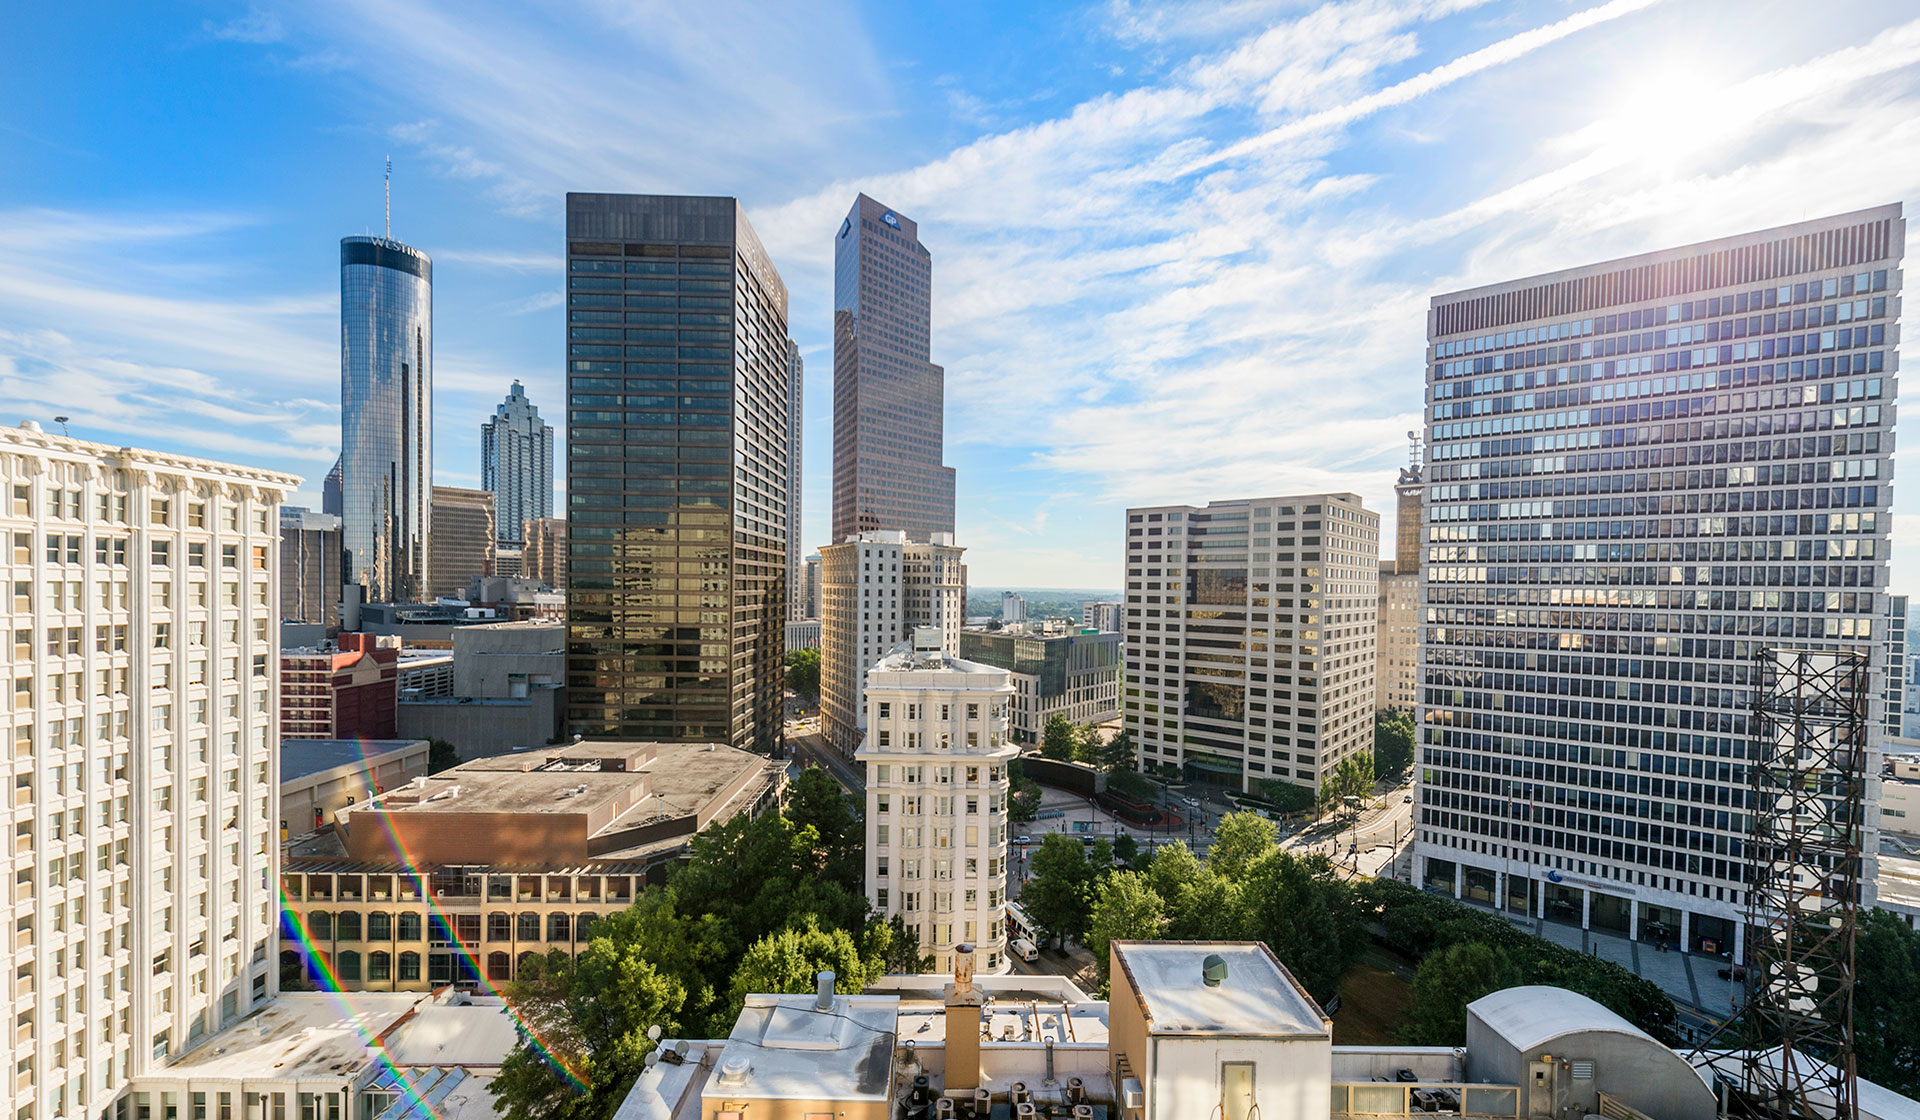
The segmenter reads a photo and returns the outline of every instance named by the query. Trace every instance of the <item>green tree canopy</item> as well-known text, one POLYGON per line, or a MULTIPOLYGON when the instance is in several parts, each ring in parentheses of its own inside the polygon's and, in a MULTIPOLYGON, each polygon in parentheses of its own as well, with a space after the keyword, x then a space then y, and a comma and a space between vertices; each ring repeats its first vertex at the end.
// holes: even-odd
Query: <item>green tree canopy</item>
POLYGON ((1111 774, 1133 771, 1135 763, 1135 746, 1129 733, 1123 729, 1111 737, 1104 740, 1091 760, 1097 769, 1104 773, 1111 774))
POLYGON ((1332 866, 1321 857, 1302 857, 1271 850, 1248 866, 1237 886, 1239 936, 1265 941, 1315 997, 1324 1001, 1333 995, 1341 978, 1358 956, 1367 941, 1365 926, 1351 901, 1349 888, 1334 873, 1332 866))
POLYGON ((1226 814, 1215 831, 1215 838, 1209 850, 1208 863, 1209 867, 1230 879, 1238 877, 1253 863, 1276 848, 1276 827, 1270 820, 1253 812, 1237 811, 1226 814))
POLYGON ((1401 1028, 1402 1042, 1414 1046, 1457 1046, 1465 1044, 1466 1005, 1492 992, 1522 984, 1522 973, 1502 950, 1481 942, 1459 942, 1424 960, 1419 967, 1411 988, 1411 1006, 1401 1028))
POLYGON ((1090 910, 1091 891, 1098 868, 1090 863, 1084 846, 1076 839, 1060 833, 1049 833, 1031 856, 1032 877, 1022 890, 1021 901, 1032 918, 1047 932, 1080 940, 1085 936, 1090 910))
POLYGON ((817 835, 813 857, 823 876, 857 891, 864 881, 865 833, 864 823, 854 800, 824 768, 808 768, 788 787, 786 817, 798 829, 812 828, 817 835))
POLYGON ((785 685, 806 703, 814 703, 818 700, 820 684, 820 651, 816 646, 790 652, 785 661, 786 670, 785 685))
POLYGON ((814 991, 818 972, 829 969, 835 976, 835 991, 844 994, 859 993, 884 965, 881 960, 868 958, 855 938, 844 929, 822 929, 810 915, 800 925, 769 934, 748 948, 733 976, 731 987, 732 1007, 737 1012, 747 994, 768 993, 801 993, 814 991))
POLYGON ((1103 877, 1094 892, 1086 943, 1098 963, 1101 998, 1106 996, 1110 966, 1109 945, 1115 940, 1147 940, 1160 938, 1166 921, 1164 902, 1153 890, 1143 875, 1122 871, 1103 877))
POLYGON ((1402 778, 1412 764, 1415 744, 1415 727, 1411 713, 1396 710, 1377 713, 1374 753, 1375 768, 1381 778, 1396 782, 1402 778))
POLYGON ((1856 1059, 1860 1076, 1910 1097, 1920 1097, 1920 1036, 1914 1029, 1920 1022, 1920 933, 1886 910, 1862 909, 1856 944, 1856 980, 1854 1003, 1856 1059))
POLYGON ((1078 737, 1074 726, 1064 714, 1056 712, 1048 718, 1043 728, 1041 754, 1046 759, 1065 762, 1073 760, 1078 744, 1078 737))

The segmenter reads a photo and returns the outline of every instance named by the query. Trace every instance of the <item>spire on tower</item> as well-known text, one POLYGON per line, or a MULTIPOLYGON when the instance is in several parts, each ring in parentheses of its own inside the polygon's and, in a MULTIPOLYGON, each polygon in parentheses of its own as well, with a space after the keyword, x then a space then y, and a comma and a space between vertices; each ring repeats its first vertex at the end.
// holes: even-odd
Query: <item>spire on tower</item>
POLYGON ((389 154, 386 158, 384 187, 385 193, 385 236, 387 240, 391 240, 391 158, 389 154))

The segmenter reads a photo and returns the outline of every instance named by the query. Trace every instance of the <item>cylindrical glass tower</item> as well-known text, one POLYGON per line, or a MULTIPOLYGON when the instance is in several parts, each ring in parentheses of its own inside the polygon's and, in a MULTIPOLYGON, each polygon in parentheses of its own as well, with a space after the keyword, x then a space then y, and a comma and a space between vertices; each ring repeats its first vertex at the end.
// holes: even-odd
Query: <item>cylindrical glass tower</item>
POLYGON ((426 593, 432 490, 432 336, 431 261, 424 253, 390 239, 358 236, 341 241, 342 415, 341 508, 346 583, 362 585, 367 602, 418 601, 426 593))

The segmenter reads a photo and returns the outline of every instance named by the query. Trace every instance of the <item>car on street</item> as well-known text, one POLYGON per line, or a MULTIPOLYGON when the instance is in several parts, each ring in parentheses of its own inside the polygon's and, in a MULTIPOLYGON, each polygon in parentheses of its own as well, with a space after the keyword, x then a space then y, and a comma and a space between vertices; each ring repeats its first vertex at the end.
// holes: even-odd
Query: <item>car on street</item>
POLYGON ((1033 842, 1031 837, 1026 835, 1021 835, 1014 838, 1014 843, 1020 845, 1028 845, 1033 842))
POLYGON ((1410 794, 1403 797, 1403 803, 1410 803, 1414 800, 1410 794))
POLYGON ((1183 803, 1190 807, 1199 807, 1201 803, 1197 798, 1190 796, 1182 798, 1183 803))

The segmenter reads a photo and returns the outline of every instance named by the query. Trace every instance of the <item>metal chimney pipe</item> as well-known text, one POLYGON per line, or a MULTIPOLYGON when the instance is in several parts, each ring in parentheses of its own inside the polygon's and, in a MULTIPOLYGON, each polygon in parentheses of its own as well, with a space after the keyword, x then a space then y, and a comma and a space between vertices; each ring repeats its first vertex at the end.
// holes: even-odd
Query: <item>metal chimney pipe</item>
POLYGON ((829 970, 822 970, 817 975, 816 995, 815 1006, 816 1010, 824 1012, 832 1010, 835 990, 835 974, 829 970))

